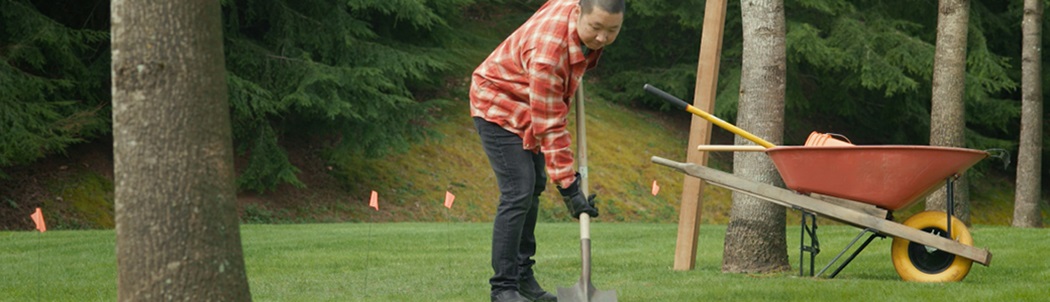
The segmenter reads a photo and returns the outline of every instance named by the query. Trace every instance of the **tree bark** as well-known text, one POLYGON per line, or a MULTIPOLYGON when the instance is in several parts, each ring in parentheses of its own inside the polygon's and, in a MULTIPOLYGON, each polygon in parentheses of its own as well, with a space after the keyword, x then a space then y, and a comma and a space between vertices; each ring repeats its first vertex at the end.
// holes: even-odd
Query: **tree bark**
MULTIPOLYGON (((784 103, 786 84, 785 19, 782 0, 742 0, 743 56, 737 122, 742 129, 775 144, 782 142, 783 135, 784 103)), ((783 207, 742 194, 734 192, 729 226, 726 231, 722 271, 738 273, 759 273, 789 270, 785 229, 785 211, 783 207)), ((740 152, 734 155, 734 174, 756 181, 782 186, 782 180, 768 156, 760 153, 740 152)), ((736 139, 736 145, 749 143, 739 135, 736 139)))
MULTIPOLYGON (((938 20, 935 56, 932 85, 930 145, 937 146, 965 147, 965 106, 964 97, 966 62, 967 31, 969 12, 969 0, 939 0, 938 20)), ((970 207, 968 181, 964 176, 956 180, 954 188, 954 215, 967 224, 970 224, 970 207)), ((946 187, 942 187, 929 196, 926 201, 926 210, 946 211, 947 201, 946 187)))
POLYGON ((243 258, 236 210, 231 127, 228 100, 219 2, 199 0, 179 1, 133 1, 115 0, 111 7, 112 34, 113 120, 116 229, 117 237, 118 301, 251 301, 243 258))
POLYGON ((1043 5, 1041 0, 1025 0, 1022 27, 1023 36, 1022 49, 1022 109, 1020 143, 1017 167, 1015 202, 1012 225, 1016 227, 1042 227, 1041 213, 1039 207, 1041 199, 1041 156, 1043 115, 1041 56, 1041 36, 1043 13, 1043 5))

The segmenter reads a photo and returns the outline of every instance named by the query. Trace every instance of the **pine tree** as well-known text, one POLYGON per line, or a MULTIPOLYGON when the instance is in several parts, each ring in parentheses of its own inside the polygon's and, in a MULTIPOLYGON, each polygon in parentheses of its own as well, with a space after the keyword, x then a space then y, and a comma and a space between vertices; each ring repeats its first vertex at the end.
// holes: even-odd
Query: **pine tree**
MULTIPOLYGON (((108 76, 108 49, 104 46, 108 40, 108 32, 87 28, 72 28, 42 13, 28 1, 14 0, 1 0, 0 6, 0 97, 0 168, 29 163, 50 154, 62 152, 70 144, 89 140, 108 132, 109 125, 108 90, 104 85, 108 76)), ((58 16, 77 20, 82 27, 90 17, 72 16, 58 11, 58 16)))
POLYGON ((426 88, 441 85, 447 71, 466 65, 456 47, 469 42, 470 36, 457 35, 453 23, 460 19, 460 9, 474 1, 467 0, 447 1, 331 0, 279 1, 244 0, 224 2, 226 44, 235 134, 240 154, 249 154, 249 160, 238 181, 242 189, 264 191, 284 182, 302 186, 295 176, 298 170, 288 160, 282 141, 298 137, 326 137, 334 162, 345 161, 345 157, 382 155, 386 152, 405 148, 411 140, 425 134, 422 127, 430 118, 427 111, 431 106, 418 100, 414 93, 426 88))

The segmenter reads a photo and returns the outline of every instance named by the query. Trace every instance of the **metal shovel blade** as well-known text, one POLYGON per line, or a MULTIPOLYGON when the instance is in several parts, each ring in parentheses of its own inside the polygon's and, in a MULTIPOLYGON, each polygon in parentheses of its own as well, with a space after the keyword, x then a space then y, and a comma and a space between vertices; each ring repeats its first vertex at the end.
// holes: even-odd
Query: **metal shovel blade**
POLYGON ((582 272, 581 277, 577 283, 572 287, 568 288, 558 288, 558 302, 564 302, 568 301, 571 302, 617 302, 617 295, 615 290, 597 290, 591 283, 591 254, 589 230, 589 226, 590 218, 588 214, 584 213, 579 216, 581 231, 581 240, 582 272))
POLYGON ((586 286, 582 281, 569 288, 558 288, 558 302, 574 302, 578 301, 585 302, 617 302, 617 294, 615 290, 596 290, 593 286, 588 284, 586 286))

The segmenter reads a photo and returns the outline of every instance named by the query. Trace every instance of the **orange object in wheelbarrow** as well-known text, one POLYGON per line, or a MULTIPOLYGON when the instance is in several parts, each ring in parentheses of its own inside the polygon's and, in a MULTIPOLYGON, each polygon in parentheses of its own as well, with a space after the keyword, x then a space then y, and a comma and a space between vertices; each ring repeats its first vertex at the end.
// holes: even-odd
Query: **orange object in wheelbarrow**
POLYGON ((770 148, 764 151, 770 156, 788 188, 803 193, 816 193, 868 203, 889 210, 897 210, 907 207, 940 187, 948 177, 961 173, 989 155, 987 152, 970 149, 932 146, 887 145, 855 146, 787 146, 770 148))

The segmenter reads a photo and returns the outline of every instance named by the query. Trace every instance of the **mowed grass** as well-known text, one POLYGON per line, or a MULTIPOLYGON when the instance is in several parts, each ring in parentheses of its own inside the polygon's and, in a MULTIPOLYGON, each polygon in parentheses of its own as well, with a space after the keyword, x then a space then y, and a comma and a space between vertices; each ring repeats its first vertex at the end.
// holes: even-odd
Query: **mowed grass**
MULTIPOLYGON (((1045 301, 1050 293, 1050 248, 1050 230, 978 226, 971 229, 978 246, 991 249, 994 261, 989 268, 976 264, 963 282, 943 284, 919 284, 900 281, 893 269, 889 251, 891 239, 878 239, 835 279, 798 278, 798 226, 788 226, 789 259, 794 269, 786 273, 761 275, 727 274, 720 272, 724 225, 701 225, 697 269, 683 272, 672 270, 676 224, 596 223, 592 225, 593 249, 593 282, 598 289, 617 290, 620 301, 1045 301)), ((245 258, 252 295, 256 301, 488 301, 490 224, 486 223, 370 223, 275 225, 246 225, 242 227, 245 258)), ((111 301, 116 299, 115 235, 112 230, 93 231, 0 232, 0 301, 111 301)), ((537 227, 540 245, 536 269, 542 285, 551 291, 576 284, 579 274, 578 225, 571 223, 542 223, 537 227)), ((821 226, 820 230, 822 253, 817 257, 818 271, 860 230, 845 226, 821 226)))

